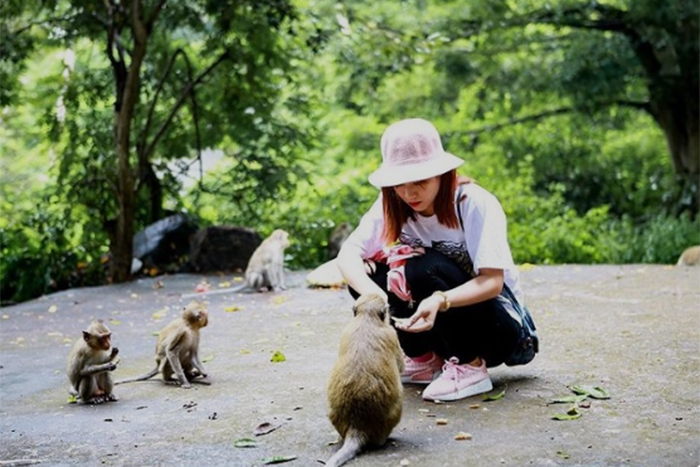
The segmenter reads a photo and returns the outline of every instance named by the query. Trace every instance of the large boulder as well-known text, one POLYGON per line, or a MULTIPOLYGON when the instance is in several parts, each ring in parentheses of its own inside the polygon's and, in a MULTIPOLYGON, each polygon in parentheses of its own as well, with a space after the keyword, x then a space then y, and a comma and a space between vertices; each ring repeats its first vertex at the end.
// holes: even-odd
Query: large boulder
POLYGON ((249 260, 255 250, 262 242, 261 236, 252 229, 236 226, 212 226, 198 230, 193 239, 190 251, 190 266, 194 272, 239 272, 245 270, 249 260))

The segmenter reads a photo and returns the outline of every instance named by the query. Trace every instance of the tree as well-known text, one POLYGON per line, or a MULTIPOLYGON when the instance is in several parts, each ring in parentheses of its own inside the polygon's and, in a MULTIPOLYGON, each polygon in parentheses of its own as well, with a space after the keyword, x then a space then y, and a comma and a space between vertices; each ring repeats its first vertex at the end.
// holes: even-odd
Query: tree
POLYGON ((613 109, 633 109, 649 114, 664 133, 674 170, 691 201, 677 201, 694 212, 698 212, 700 167, 699 138, 699 6, 696 0, 617 0, 585 2, 578 0, 539 0, 514 2, 502 0, 490 2, 404 2, 400 5, 370 5, 363 2, 345 5, 340 22, 345 23, 342 53, 338 54, 351 70, 345 96, 351 106, 361 113, 371 107, 380 83, 387 75, 419 67, 431 66, 446 78, 438 84, 444 89, 434 97, 455 103, 459 90, 474 86, 480 90, 474 93, 480 104, 469 127, 472 135, 513 125, 573 114, 600 115, 613 109), (512 117, 495 121, 493 116, 505 113, 512 117))
MULTIPOLYGON (((129 279, 136 219, 145 224, 161 218, 167 193, 176 206, 179 184, 175 176, 177 170, 187 171, 201 156, 202 148, 220 148, 239 161, 234 170, 248 176, 273 172, 276 165, 293 159, 308 139, 305 129, 293 121, 292 115, 306 112, 303 94, 284 90, 286 85, 293 82, 293 63, 302 51, 296 11, 289 0, 233 1, 108 0, 100 3, 87 0, 46 0, 39 3, 9 0, 6 25, 0 31, 10 45, 4 48, 0 68, 7 76, 29 53, 31 44, 60 47, 77 57, 65 60, 61 85, 46 91, 55 94, 60 112, 51 114, 53 139, 63 148, 60 176, 67 197, 85 206, 91 215, 109 234, 111 255, 110 276, 118 283, 129 279)), ((290 183, 295 171, 258 186, 259 191, 273 192, 277 184, 290 183)))

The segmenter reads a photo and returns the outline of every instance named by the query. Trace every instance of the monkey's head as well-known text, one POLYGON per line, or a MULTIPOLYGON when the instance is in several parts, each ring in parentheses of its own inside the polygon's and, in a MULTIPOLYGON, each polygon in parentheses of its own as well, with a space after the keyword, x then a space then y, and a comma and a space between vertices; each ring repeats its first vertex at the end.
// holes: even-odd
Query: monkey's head
POLYGON ((182 317, 191 327, 200 328, 206 327, 208 323, 208 312, 204 303, 192 301, 183 309, 182 317))
POLYGON ((389 306, 380 295, 372 293, 367 294, 362 294, 355 302, 353 306, 353 312, 355 316, 367 315, 368 316, 375 317, 384 323, 388 323, 389 311, 389 306))
POLYGON ((84 341, 92 348, 106 351, 110 349, 111 345, 111 332, 107 326, 100 320, 94 320, 87 329, 82 331, 84 341))
POLYGON ((289 245, 289 233, 281 229, 276 229, 271 235, 271 237, 280 242, 280 244, 284 247, 282 248, 287 248, 289 245))

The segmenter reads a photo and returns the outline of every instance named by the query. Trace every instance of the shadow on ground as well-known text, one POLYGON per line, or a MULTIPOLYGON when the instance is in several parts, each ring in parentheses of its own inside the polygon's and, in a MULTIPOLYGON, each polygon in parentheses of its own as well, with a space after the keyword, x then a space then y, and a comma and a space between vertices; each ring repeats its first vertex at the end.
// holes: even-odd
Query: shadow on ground
MULTIPOLYGON (((186 390, 152 381, 116 387, 121 401, 91 408, 68 403, 65 361, 73 342, 92 318, 103 318, 111 328, 122 359, 115 378, 141 374, 153 367, 154 332, 178 314, 185 302, 179 294, 191 292, 204 277, 215 288, 232 277, 180 275, 141 280, 128 284, 66 291, 0 310, 0 465, 198 466, 202 465, 257 466, 275 456, 297 457, 285 465, 318 466, 334 452, 335 432, 326 417, 325 382, 336 355, 340 331, 351 314, 351 299, 345 290, 313 290, 305 287, 303 272, 290 273, 291 289, 280 293, 210 295, 210 324, 202 333, 201 353, 214 384, 186 390), (280 425, 276 430, 256 438, 253 429, 266 420, 280 425), (257 447, 235 448, 234 441, 254 437, 257 447), (287 360, 274 364, 270 357, 280 351, 287 360)), ((422 401, 419 386, 406 387, 403 418, 386 448, 365 453, 349 466, 696 466, 700 465, 700 268, 641 265, 532 267, 522 271, 525 292, 541 337, 541 352, 529 366, 499 367, 491 370, 495 394, 506 391, 502 399, 485 403, 480 395, 447 405, 422 401), (551 417, 569 406, 548 404, 553 399, 569 395, 571 385, 601 386, 612 395, 609 400, 592 400, 579 419, 559 422, 551 417), (471 435, 471 440, 454 440, 460 431, 471 435)))

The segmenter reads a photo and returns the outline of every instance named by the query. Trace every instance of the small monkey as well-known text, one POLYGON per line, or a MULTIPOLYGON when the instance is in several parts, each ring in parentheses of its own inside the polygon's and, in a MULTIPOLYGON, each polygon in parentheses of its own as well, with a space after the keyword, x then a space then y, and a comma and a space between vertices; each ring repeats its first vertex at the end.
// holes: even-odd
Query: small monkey
POLYGON ((193 301, 186 306, 180 318, 174 319, 159 333, 155 351, 156 366, 151 372, 137 377, 117 381, 115 384, 120 384, 137 381, 142 381, 152 378, 160 372, 164 382, 171 383, 174 374, 182 388, 191 388, 191 382, 197 382, 203 384, 209 384, 209 382, 194 379, 200 377, 204 379, 207 375, 198 355, 200 336, 200 329, 208 325, 208 313, 203 304, 193 301))
POLYGON ((353 231, 352 225, 348 222, 342 222, 336 226, 329 237, 327 249, 328 259, 330 260, 338 256, 338 254, 342 245, 348 237, 353 231))
POLYGON ((362 294, 353 306, 354 318, 344 329, 340 341, 339 354, 328 381, 327 392, 329 407, 328 417, 342 438, 344 444, 326 463, 326 467, 337 467, 356 456, 367 445, 382 446, 401 418, 403 389, 400 376, 404 366, 402 353, 396 333, 390 324, 388 306, 378 294, 362 294))
POLYGON ((119 400, 113 392, 113 384, 110 372, 116 369, 118 362, 117 355, 119 350, 111 345, 111 330, 100 320, 94 320, 87 329, 82 331, 82 338, 76 341, 68 358, 67 367, 67 373, 71 386, 69 393, 74 396, 84 404, 99 404, 109 401, 119 400))
POLYGON ((700 264, 700 245, 696 245, 685 249, 678 259, 677 266, 696 266, 700 264))

